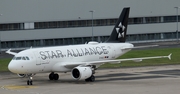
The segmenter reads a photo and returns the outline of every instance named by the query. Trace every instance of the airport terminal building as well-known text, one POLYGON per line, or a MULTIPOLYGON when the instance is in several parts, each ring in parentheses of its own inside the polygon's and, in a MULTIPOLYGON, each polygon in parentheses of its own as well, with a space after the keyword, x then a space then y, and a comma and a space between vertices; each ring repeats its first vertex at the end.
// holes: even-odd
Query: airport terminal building
POLYGON ((178 12, 180 13, 180 9, 178 10, 178 5, 180 7, 180 0, 0 0, 0 42, 1 50, 5 50, 11 48, 15 49, 18 48, 36 47, 49 46, 66 45, 79 44, 83 44, 92 40, 93 35, 93 41, 103 42, 109 37, 114 26, 121 12, 124 7, 130 7, 130 15, 128 24, 127 35, 127 42, 138 42, 161 41, 173 40, 176 41, 180 36, 180 34, 177 30, 178 25, 177 20, 180 21, 180 16, 177 16, 178 12))

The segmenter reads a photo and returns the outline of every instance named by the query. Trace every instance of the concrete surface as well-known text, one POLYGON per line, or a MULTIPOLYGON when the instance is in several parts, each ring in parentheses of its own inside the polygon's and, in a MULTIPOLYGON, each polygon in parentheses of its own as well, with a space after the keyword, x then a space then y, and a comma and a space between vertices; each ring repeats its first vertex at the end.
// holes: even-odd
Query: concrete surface
POLYGON ((27 78, 20 78, 15 74, 7 72, 3 73, 0 73, 0 94, 179 94, 180 90, 180 65, 171 65, 167 66, 163 66, 145 67, 132 68, 110 69, 105 69, 97 70, 95 75, 96 77, 96 81, 92 82, 76 81, 72 79, 70 73, 64 74, 59 72, 60 78, 58 81, 49 81, 48 77, 49 73, 43 73, 35 75, 34 78, 33 86, 27 86, 26 84, 27 78))

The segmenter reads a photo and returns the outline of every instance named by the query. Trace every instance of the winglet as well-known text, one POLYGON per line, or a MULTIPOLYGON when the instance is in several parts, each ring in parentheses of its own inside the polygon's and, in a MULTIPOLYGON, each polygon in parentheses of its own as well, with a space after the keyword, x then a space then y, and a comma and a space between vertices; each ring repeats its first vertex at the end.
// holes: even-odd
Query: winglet
POLYGON ((171 56, 172 54, 171 52, 168 56, 169 60, 171 60, 171 56))

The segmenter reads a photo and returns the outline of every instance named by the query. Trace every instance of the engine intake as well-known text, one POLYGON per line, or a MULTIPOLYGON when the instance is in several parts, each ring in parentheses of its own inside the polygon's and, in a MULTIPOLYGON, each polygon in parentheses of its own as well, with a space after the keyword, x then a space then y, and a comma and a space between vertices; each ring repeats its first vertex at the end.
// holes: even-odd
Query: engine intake
POLYGON ((92 69, 89 67, 76 67, 72 69, 71 74, 72 72, 72 77, 77 80, 84 80, 88 78, 92 75, 92 69))

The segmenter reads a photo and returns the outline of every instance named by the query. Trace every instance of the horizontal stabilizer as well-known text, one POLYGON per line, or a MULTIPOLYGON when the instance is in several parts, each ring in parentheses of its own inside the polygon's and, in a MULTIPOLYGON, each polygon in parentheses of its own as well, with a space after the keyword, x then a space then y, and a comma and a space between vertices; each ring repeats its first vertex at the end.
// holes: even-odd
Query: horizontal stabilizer
POLYGON ((133 49, 144 48, 155 47, 160 45, 147 45, 145 46, 141 46, 131 47, 121 49, 123 50, 128 50, 133 49))

